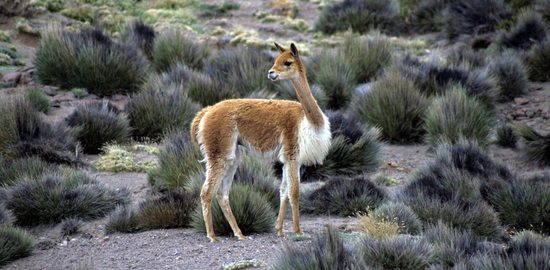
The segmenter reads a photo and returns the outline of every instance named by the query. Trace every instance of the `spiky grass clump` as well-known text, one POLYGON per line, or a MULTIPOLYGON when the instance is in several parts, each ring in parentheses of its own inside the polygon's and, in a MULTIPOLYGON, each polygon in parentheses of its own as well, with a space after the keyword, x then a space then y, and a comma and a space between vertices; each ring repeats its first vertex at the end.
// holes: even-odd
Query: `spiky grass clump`
POLYGON ((25 232, 20 229, 8 226, 0 226, 0 266, 5 264, 10 261, 23 257, 28 256, 31 252, 34 246, 34 241, 31 235, 25 232))
POLYGON ((135 20, 131 23, 129 36, 128 41, 132 44, 140 49, 149 59, 153 59, 153 51, 156 38, 157 34, 153 28, 142 21, 138 20, 135 20))
POLYGON ((347 269, 352 270, 365 269, 366 267, 360 258, 355 255, 353 251, 345 247, 343 240, 339 233, 329 226, 327 232, 315 238, 311 246, 304 248, 302 244, 296 245, 284 244, 282 249, 280 250, 274 263, 271 269, 278 270, 295 269, 295 270, 318 269, 347 269))
POLYGON ((401 143, 414 142, 420 141, 424 132, 423 125, 423 119, 424 113, 429 104, 428 99, 422 94, 413 81, 396 73, 390 73, 383 79, 374 83, 370 91, 359 98, 355 104, 356 111, 363 121, 370 125, 380 127, 381 131, 383 137, 393 142, 401 143))
POLYGON ((12 225, 15 219, 11 211, 6 208, 3 201, 0 201, 0 226, 7 226, 12 225))
POLYGON ((515 24, 509 31, 504 33, 500 38, 500 42, 504 47, 522 50, 528 50, 534 44, 540 42, 546 38, 546 27, 542 16, 531 9, 527 9, 522 11, 518 16, 515 24))
POLYGON ((520 180, 516 180, 511 182, 509 186, 495 190, 489 194, 488 200, 499 214, 499 217, 503 224, 505 224, 515 229, 531 229, 546 233, 550 233, 550 192, 547 187, 540 183, 528 183, 520 180))
POLYGON ((107 222, 105 226, 105 232, 108 234, 116 232, 120 232, 127 233, 136 232, 140 230, 139 223, 136 213, 130 206, 124 205, 120 205, 111 212, 108 217, 107 222))
POLYGON ((451 2, 448 7, 446 15, 446 29, 447 35, 451 40, 462 34, 473 35, 489 33, 495 31, 502 21, 510 17, 511 15, 511 10, 503 0, 462 0, 451 2))
POLYGON ((453 65, 458 65, 456 66, 465 65, 475 67, 482 67, 486 65, 487 59, 485 52, 478 50, 473 49, 469 46, 463 43, 459 43, 458 45, 452 47, 447 56, 447 61, 453 65))
POLYGON ((4 2, 2 6, 0 8, 0 13, 1 15, 10 17, 13 16, 18 16, 24 14, 29 7, 30 1, 31 0, 9 0, 4 2))
POLYGON ((133 137, 146 137, 154 140, 158 140, 167 132, 174 129, 183 129, 188 127, 199 108, 197 104, 193 103, 177 84, 163 85, 158 85, 149 87, 141 92, 131 96, 131 99, 126 108, 133 132, 133 137))
POLYGON ((476 141, 481 145, 487 145, 489 142, 489 136, 491 129, 492 119, 492 115, 484 105, 475 98, 468 97, 465 90, 461 87, 456 86, 447 93, 440 97, 436 98, 426 111, 425 119, 426 141, 433 145, 442 142, 456 143, 462 138, 476 141))
POLYGON ((380 205, 386 198, 386 194, 368 179, 364 176, 359 176, 353 179, 339 178, 333 179, 327 182, 324 186, 308 195, 302 200, 301 209, 306 213, 338 215, 343 216, 350 216, 361 212, 365 212, 370 209, 374 209, 380 205))
POLYGON ((532 128, 524 124, 520 125, 516 126, 516 130, 519 135, 523 140, 525 144, 524 153, 525 158, 530 161, 535 163, 541 166, 550 166, 550 134, 546 135, 543 135, 539 133, 532 128))
POLYGON ((199 163, 201 156, 199 149, 193 145, 188 134, 184 133, 177 133, 169 136, 165 141, 159 152, 159 165, 157 169, 149 172, 149 181, 153 186, 171 189, 179 187, 184 187, 188 185, 190 181, 190 177, 195 174, 202 172, 204 170, 203 166, 199 163))
POLYGON ((148 62, 144 55, 135 47, 115 41, 98 29, 92 30, 83 30, 78 33, 66 32, 56 28, 44 32, 41 37, 40 42, 34 60, 37 75, 42 83, 50 85, 58 85, 65 88, 82 87, 99 96, 111 95, 117 92, 131 92, 136 91, 148 72, 148 62))
POLYGON ((175 64, 179 62, 183 62, 188 66, 195 69, 201 69, 203 66, 203 61, 208 57, 209 53, 208 46, 193 41, 189 36, 177 31, 169 31, 159 35, 155 42, 153 52, 153 61, 155 69, 162 72, 167 71, 175 64))
POLYGON ((406 205, 402 203, 395 203, 391 202, 380 205, 372 214, 372 217, 378 220, 383 220, 392 221, 396 223, 399 227, 399 232, 402 233, 416 235, 422 231, 422 223, 415 213, 413 212, 411 208, 406 205))
POLYGON ((36 178, 46 173, 51 172, 55 170, 54 166, 45 162, 38 158, 34 157, 24 158, 12 160, 5 159, 0 156, 0 186, 8 186, 26 177, 29 178, 36 178))
POLYGON ((375 218, 369 215, 359 215, 358 227, 360 231, 361 231, 372 237, 379 238, 386 238, 398 235, 400 232, 400 225, 394 220, 375 218))
POLYGON ((190 192, 175 190, 171 190, 159 196, 148 199, 141 203, 136 214, 140 228, 145 229, 176 228, 180 228, 189 227, 192 219, 192 215, 197 205, 197 198, 192 196, 190 192))
POLYGON ((512 52, 508 51, 497 58, 492 59, 488 66, 489 73, 496 78, 496 82, 500 92, 499 97, 499 101, 508 101, 513 99, 526 93, 529 86, 528 75, 526 70, 518 56, 512 52))
POLYGON ((60 174, 45 175, 37 179, 26 179, 17 183, 8 190, 9 199, 6 205, 13 213, 17 220, 17 224, 24 225, 34 225, 41 224, 56 223, 70 217, 85 219, 91 219, 104 216, 111 211, 118 205, 128 203, 129 199, 129 194, 127 190, 114 191, 104 187, 88 176, 82 173, 75 172, 64 175, 60 174))
POLYGON ((48 112, 51 106, 50 100, 42 90, 37 88, 34 88, 29 90, 25 92, 25 98, 32 104, 35 109, 41 112, 46 113, 48 112))
POLYGON ((378 29, 389 32, 396 30, 396 21, 399 14, 399 2, 394 0, 390 1, 374 0, 347 0, 329 5, 322 10, 315 27, 317 30, 327 34, 332 34, 340 31, 344 31, 350 28, 356 32, 365 33, 373 29, 378 29))
POLYGON ((129 121, 126 116, 108 102, 88 102, 77 107, 66 119, 66 123, 71 128, 71 132, 74 137, 80 144, 84 153, 91 154, 95 154, 100 153, 103 146, 108 143, 125 143, 129 138, 131 133, 129 121))
POLYGON ((63 236, 67 236, 75 234, 79 232, 83 224, 83 221, 79 219, 75 218, 67 218, 62 221, 60 225, 60 234, 63 236))
POLYGON ((535 6, 535 10, 542 15, 543 18, 547 24, 548 25, 550 25, 550 0, 536 0, 535 6))
POLYGON ((366 264, 377 269, 426 269, 434 260, 434 251, 431 245, 419 239, 403 235, 392 238, 377 239, 369 237, 365 237, 358 245, 359 256, 361 256, 366 264))
POLYGON ((496 139, 496 144, 502 147, 511 148, 515 148, 517 144, 519 138, 515 131, 511 126, 507 125, 502 125, 497 128, 496 133, 497 138, 496 139))
POLYGON ((550 70, 550 38, 546 38, 545 40, 535 45, 531 50, 528 57, 527 64, 530 79, 536 81, 540 81, 544 82, 546 81, 550 81, 550 72, 547 71, 550 70))
MULTIPOLYGON (((273 209, 265 196, 257 192, 251 187, 247 185, 236 184, 231 187, 229 197, 230 205, 237 222, 243 234, 248 234, 270 232, 273 228, 273 223, 275 219, 275 213, 273 209)), ((220 235, 231 235, 233 232, 222 212, 222 211, 216 199, 212 204, 212 212, 214 231, 220 235)), ((193 216, 192 226, 197 230, 201 232, 206 232, 201 206, 198 206, 193 216)))
POLYGON ((333 139, 327 155, 322 165, 307 166, 302 173, 302 179, 306 181, 315 179, 320 180, 327 179, 334 176, 351 176, 366 172, 374 171, 380 163, 379 154, 381 145, 379 140, 380 134, 379 130, 375 128, 370 128, 354 143, 344 136, 339 136, 333 139))
POLYGON ((322 91, 322 97, 320 101, 327 109, 335 110, 345 108, 353 98, 353 93, 356 82, 356 73, 343 57, 331 51, 324 51, 321 59, 319 68, 316 72, 316 82, 320 87, 322 91))
POLYGON ((416 31, 420 33, 433 32, 440 30, 444 24, 445 20, 443 14, 449 0, 422 0, 416 6, 412 8, 411 15, 411 24, 416 31))
POLYGON ((36 156, 48 162, 61 163, 77 163, 77 159, 75 155, 75 146, 74 142, 68 135, 66 128, 63 125, 53 126, 46 122, 30 103, 23 99, 17 98, 8 98, 0 100, 0 126, 2 126, 0 134, 0 154, 7 158, 14 158, 28 156, 36 156))
POLYGON ((345 112, 341 110, 336 111, 329 111, 325 112, 325 113, 329 119, 332 137, 335 138, 339 136, 343 136, 348 139, 350 143, 354 143, 358 141, 363 135, 365 130, 364 127, 353 112, 345 112))
POLYGON ((264 164, 261 161, 250 156, 246 156, 238 168, 234 176, 234 183, 239 183, 250 186, 267 198, 275 210, 279 207, 280 193, 277 185, 278 181, 274 176, 272 170, 264 164))
POLYGON ((373 80, 390 62, 392 59, 393 45, 389 39, 381 35, 375 35, 373 36, 365 37, 347 38, 340 50, 340 52, 347 62, 355 72, 356 83, 362 83, 373 80))

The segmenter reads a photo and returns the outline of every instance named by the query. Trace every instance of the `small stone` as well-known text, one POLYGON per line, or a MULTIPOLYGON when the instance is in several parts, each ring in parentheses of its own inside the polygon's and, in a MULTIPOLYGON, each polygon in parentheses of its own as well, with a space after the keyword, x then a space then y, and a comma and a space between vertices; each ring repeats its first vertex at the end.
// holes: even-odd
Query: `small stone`
POLYGON ((21 72, 16 71, 12 71, 4 75, 5 76, 1 79, 4 83, 13 84, 17 84, 19 81, 21 77, 21 72))
POLYGON ((44 86, 43 89, 44 93, 49 96, 55 96, 57 92, 58 89, 59 91, 59 87, 51 86, 44 86))
POLYGON ((109 239, 109 236, 106 236, 104 237, 100 239, 99 238, 99 243, 102 244, 104 244, 109 241, 110 237, 109 239))
POLYGON ((390 167, 395 167, 393 168, 398 167, 398 163, 397 162, 392 160, 393 161, 389 161, 388 164, 390 167))
POLYGON ((63 241, 58 245, 64 247, 68 245, 68 241, 66 240, 63 241))
POLYGON ((524 105, 530 102, 529 101, 529 100, 525 98, 514 98, 514 103, 517 105, 524 105))

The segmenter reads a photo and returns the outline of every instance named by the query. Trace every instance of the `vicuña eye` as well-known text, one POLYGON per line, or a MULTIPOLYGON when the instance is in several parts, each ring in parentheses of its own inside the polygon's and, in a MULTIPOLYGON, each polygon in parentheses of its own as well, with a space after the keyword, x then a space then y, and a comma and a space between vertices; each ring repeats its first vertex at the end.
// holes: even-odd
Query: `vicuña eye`
POLYGON ((289 66, 294 62, 289 61, 285 61, 284 64, 285 66, 289 66))

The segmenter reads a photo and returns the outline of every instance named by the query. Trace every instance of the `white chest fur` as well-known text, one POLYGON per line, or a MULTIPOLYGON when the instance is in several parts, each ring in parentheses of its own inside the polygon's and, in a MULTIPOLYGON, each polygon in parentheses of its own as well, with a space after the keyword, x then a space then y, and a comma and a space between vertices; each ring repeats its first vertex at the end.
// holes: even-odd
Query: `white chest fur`
POLYGON ((302 165, 322 164, 323 161, 327 154, 331 144, 331 137, 330 124, 327 117, 323 115, 324 119, 324 125, 319 128, 313 126, 304 116, 299 125, 298 139, 299 151, 298 160, 302 165))

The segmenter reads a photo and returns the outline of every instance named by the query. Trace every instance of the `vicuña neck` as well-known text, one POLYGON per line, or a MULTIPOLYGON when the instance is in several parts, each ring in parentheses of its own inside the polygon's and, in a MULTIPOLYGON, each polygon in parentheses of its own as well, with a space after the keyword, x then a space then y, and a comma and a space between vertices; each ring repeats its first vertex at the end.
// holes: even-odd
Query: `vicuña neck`
POLYGON ((302 67, 299 77, 291 80, 291 82, 297 94, 298 99, 302 106, 304 110, 307 120, 312 124, 317 127, 321 127, 324 123, 324 116, 313 95, 310 89, 305 72, 302 67))

